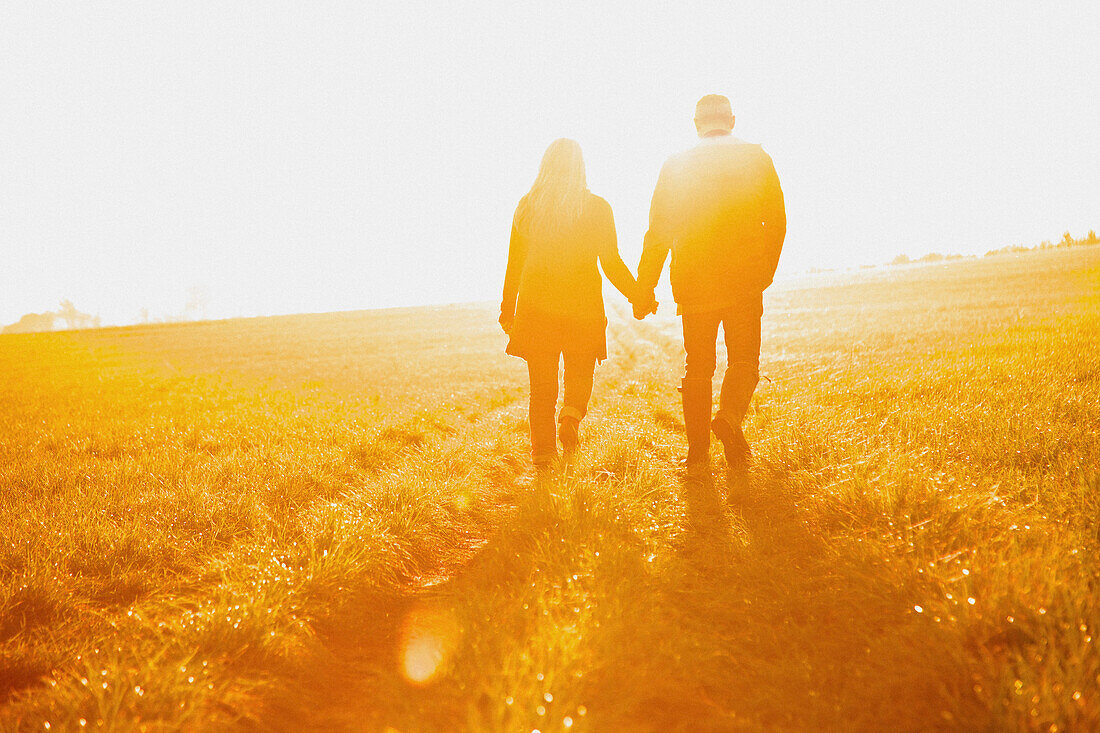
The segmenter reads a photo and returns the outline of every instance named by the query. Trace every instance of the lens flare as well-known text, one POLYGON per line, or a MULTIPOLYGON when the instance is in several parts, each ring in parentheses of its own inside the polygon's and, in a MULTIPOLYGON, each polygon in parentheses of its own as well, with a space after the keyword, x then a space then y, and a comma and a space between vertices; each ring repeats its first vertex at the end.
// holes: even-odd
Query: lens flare
POLYGON ((410 611, 403 623, 399 647, 399 663, 402 674, 408 682, 420 686, 430 684, 443 669, 457 647, 459 636, 459 628, 452 614, 444 610, 435 608, 421 608, 410 611))

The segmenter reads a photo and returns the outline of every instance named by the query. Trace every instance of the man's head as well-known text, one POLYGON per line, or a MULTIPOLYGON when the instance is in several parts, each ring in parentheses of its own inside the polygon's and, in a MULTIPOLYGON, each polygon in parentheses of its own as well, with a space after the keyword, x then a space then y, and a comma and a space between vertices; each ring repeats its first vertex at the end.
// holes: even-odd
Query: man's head
POLYGON ((735 120, 728 98, 722 95, 710 94, 701 98, 697 103, 694 121, 700 137, 705 137, 730 134, 734 126, 735 120))

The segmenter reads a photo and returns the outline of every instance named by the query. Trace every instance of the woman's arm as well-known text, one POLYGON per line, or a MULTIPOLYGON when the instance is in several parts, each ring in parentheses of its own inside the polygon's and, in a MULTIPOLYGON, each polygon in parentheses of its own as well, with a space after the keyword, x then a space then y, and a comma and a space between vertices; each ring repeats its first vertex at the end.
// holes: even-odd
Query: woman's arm
POLYGON ((621 258, 617 248, 617 237, 611 209, 608 205, 606 220, 602 238, 602 245, 599 251, 599 261, 605 275, 615 288, 626 297, 628 301, 632 302, 636 299, 637 289, 636 280, 621 258))
POLYGON ((512 322, 514 318, 520 280, 527 252, 527 241, 521 233, 518 223, 519 212, 518 208, 513 221, 510 238, 508 262, 505 277, 499 322, 506 333, 510 331, 512 322))
POLYGON ((600 263, 605 275, 615 288, 626 297, 628 301, 633 302, 636 298, 637 287, 635 279, 615 248, 611 253, 600 254, 600 263))

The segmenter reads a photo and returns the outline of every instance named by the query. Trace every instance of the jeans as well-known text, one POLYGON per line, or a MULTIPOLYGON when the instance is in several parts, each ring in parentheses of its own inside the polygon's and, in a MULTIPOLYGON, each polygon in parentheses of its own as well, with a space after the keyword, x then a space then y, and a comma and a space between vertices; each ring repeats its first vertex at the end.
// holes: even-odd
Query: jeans
POLYGON ((537 464, 550 462, 556 455, 556 433, 554 415, 558 394, 559 361, 564 357, 564 397, 559 419, 564 418, 583 419, 587 412, 588 403, 591 395, 596 357, 595 353, 553 352, 530 353, 527 358, 530 381, 530 398, 529 419, 531 434, 533 460, 537 464))
POLYGON ((758 380, 760 341, 761 335, 760 324, 761 314, 757 308, 733 308, 719 311, 683 314, 682 319, 686 355, 685 384, 711 383, 717 365, 716 346, 719 325, 723 328, 728 357, 716 418, 728 420, 732 425, 739 425, 746 413, 758 380))

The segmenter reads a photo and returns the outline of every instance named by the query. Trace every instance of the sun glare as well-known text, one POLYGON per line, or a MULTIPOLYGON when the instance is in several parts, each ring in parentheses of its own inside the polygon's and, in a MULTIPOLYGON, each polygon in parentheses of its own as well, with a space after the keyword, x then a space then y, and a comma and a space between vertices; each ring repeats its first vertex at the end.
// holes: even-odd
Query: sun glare
POLYGON ((399 649, 399 662, 402 674, 408 682, 420 686, 429 684, 438 676, 457 646, 459 632, 458 627, 452 615, 439 609, 418 609, 409 613, 403 624, 399 649))
POLYGON ((342 3, 0 1, 0 445, 0 731, 165 730, 438 731, 993 730, 1100 731, 1100 180, 1099 1, 842 3, 346 2, 342 3))

